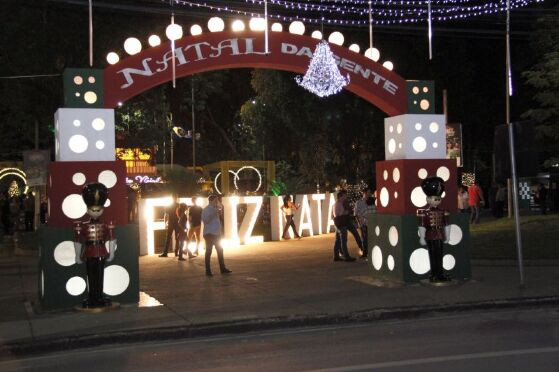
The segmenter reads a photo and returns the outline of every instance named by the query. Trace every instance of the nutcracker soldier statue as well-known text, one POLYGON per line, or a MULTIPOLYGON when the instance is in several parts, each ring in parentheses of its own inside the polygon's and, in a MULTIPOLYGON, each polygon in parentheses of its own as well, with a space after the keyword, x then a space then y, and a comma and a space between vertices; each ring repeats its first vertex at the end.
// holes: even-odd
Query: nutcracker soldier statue
POLYGON ((85 257, 87 274, 88 290, 88 297, 83 303, 83 309, 98 309, 111 307, 111 300, 103 296, 103 287, 105 262, 112 262, 116 248, 116 240, 113 233, 114 226, 110 223, 106 224, 100 221, 100 217, 103 213, 104 209, 104 205, 108 197, 108 190, 102 183, 91 183, 84 187, 82 193, 82 197, 87 207, 87 213, 91 219, 86 222, 78 222, 75 227, 75 233, 74 246, 76 253, 76 262, 80 265, 85 257), (109 243, 107 248, 105 242, 109 243))
POLYGON ((426 196, 427 203, 429 208, 417 210, 417 215, 420 219, 419 228, 420 244, 424 246, 427 245, 431 270, 429 281, 433 284, 450 282, 450 278, 444 273, 442 264, 443 258, 443 243, 448 243, 450 235, 450 227, 447 222, 449 212, 438 207, 441 202, 441 196, 444 191, 444 180, 438 177, 429 177, 422 182, 421 187, 426 196))

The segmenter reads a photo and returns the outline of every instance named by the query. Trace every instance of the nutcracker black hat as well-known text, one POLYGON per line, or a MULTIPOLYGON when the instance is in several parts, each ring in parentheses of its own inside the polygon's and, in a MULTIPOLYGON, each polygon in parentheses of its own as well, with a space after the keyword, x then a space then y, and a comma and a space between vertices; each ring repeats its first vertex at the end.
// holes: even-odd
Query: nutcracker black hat
POLYGON ((444 181, 442 178, 438 177, 429 177, 425 179, 424 179, 421 185, 421 187, 423 191, 428 197, 431 196, 441 196, 444 191, 444 181))
POLYGON ((104 184, 100 183, 92 183, 85 186, 82 191, 82 197, 84 201, 88 208, 93 207, 103 207, 108 197, 108 189, 104 184))

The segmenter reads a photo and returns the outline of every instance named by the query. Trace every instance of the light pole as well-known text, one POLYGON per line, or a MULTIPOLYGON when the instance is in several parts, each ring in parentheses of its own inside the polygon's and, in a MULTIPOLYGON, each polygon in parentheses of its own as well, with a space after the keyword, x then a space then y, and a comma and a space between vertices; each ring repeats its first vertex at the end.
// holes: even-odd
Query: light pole
POLYGON ((192 148, 193 174, 196 174, 196 137, 195 116, 195 104, 194 83, 194 77, 193 75, 191 82, 191 90, 192 112, 192 148))
POLYGON ((510 117, 510 96, 512 95, 511 72, 510 43, 510 0, 507 0, 506 5, 507 9, 506 14, 506 121, 509 133, 509 142, 511 166, 512 190, 512 197, 515 221, 516 243, 520 284, 522 288, 524 285, 523 258, 520 224, 520 220, 518 204, 518 187, 516 171, 516 164, 514 142, 514 129, 510 117))

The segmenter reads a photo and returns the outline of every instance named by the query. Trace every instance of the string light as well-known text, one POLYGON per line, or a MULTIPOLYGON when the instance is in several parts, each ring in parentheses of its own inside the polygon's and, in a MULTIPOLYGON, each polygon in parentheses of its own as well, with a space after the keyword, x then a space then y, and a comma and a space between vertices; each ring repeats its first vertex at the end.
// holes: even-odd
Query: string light
MULTIPOLYGON (((277 9, 275 13, 269 11, 268 18, 286 22, 291 22, 297 20, 307 23, 347 26, 367 26, 371 23, 378 25, 384 25, 427 22, 429 0, 381 0, 371 1, 372 22, 369 21, 369 0, 338 0, 326 3, 309 1, 301 2, 278 0, 270 0, 269 4, 277 9), (293 14, 295 10, 298 14, 293 16, 280 14, 278 7, 293 14), (329 15, 336 17, 331 19, 329 15)), ((494 14, 506 11, 506 0, 489 1, 475 0, 432 0, 431 5, 432 22, 441 22, 453 20, 458 20, 494 14)), ((183 0, 174 0, 179 5, 251 17, 263 17, 263 14, 220 5, 216 2, 207 1, 203 2, 194 2, 183 0)), ((511 0, 510 9, 516 9, 545 1, 543 0, 511 0)), ((265 0, 245 0, 246 4, 264 5, 265 0)))
POLYGON ((324 40, 318 43, 306 73, 303 77, 297 76, 295 81, 302 87, 320 97, 326 97, 338 93, 344 87, 349 84, 349 76, 343 77, 340 73, 333 55, 328 43, 324 40))

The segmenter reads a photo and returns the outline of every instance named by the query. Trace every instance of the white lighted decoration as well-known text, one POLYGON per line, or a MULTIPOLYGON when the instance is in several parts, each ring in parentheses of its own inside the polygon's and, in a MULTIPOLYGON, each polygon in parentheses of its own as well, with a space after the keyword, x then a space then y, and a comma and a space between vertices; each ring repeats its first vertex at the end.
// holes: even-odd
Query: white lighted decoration
POLYGON ((308 195, 296 195, 295 200, 296 204, 300 205, 294 216, 295 225, 297 226, 297 231, 299 236, 313 236, 313 227, 311 213, 310 205, 308 195))
POLYGON ((335 197, 333 193, 325 193, 325 201, 322 206, 322 215, 323 227, 322 231, 326 234, 334 231, 335 227, 334 222, 332 216, 332 212, 335 202, 335 197))
POLYGON ((81 277, 77 276, 75 276, 71 278, 66 282, 66 290, 69 294, 73 296, 77 296, 82 294, 84 293, 86 288, 86 284, 85 280, 81 277))
POLYGON ((72 182, 76 185, 80 186, 86 183, 86 177, 83 173, 79 172, 77 173, 75 173, 72 177, 72 182))
POLYGON ((398 231, 396 227, 395 226, 391 226, 389 229, 389 242, 393 247, 397 246, 399 238, 398 231))
POLYGON ((252 196, 250 197, 246 196, 242 198, 241 202, 247 205, 247 209, 244 217, 239 229, 238 235, 242 243, 245 244, 259 243, 263 242, 264 238, 263 236, 252 236, 252 234, 256 221, 261 209, 263 201, 263 197, 259 196, 252 196))
POLYGON ((374 62, 378 62, 378 61, 380 58, 380 53, 378 49, 376 48, 368 48, 365 52, 364 54, 365 56, 366 57, 374 61, 374 62))
POLYGON ((385 187, 384 186, 381 190, 380 195, 380 202, 383 207, 385 207, 388 205, 389 201, 389 193, 387 188, 385 187))
POLYGON ((241 20, 235 20, 231 25, 231 27, 232 31, 236 32, 240 32, 245 30, 245 25, 243 21, 241 20))
POLYGON ((449 180, 450 176, 450 171, 447 167, 443 166, 442 166, 438 168, 436 172, 437 177, 438 177, 442 178, 445 182, 449 180))
POLYGON ((208 24, 208 29, 212 32, 219 32, 223 31, 225 26, 224 22, 221 18, 217 17, 213 17, 209 19, 208 24))
POLYGON ((394 183, 398 183, 400 179, 400 172, 398 168, 396 166, 393 170, 392 175, 394 183))
POLYGON ((238 234, 238 222, 237 207, 240 202, 240 198, 237 196, 222 197, 223 212, 224 224, 223 228, 224 232, 224 238, 230 246, 235 244, 235 246, 240 244, 240 240, 238 234))
MULTIPOLYGON (((283 197, 279 196, 270 196, 270 209, 271 231, 271 239, 274 241, 280 241, 281 239, 284 226, 284 221, 283 214, 281 208, 283 204, 283 197)), ((293 229, 289 229, 290 232, 293 229)))
POLYGON ((283 31, 283 27, 281 23, 273 23, 271 29, 271 31, 276 32, 281 32, 283 31))
POLYGON ((419 248, 414 250, 410 256, 409 261, 409 265, 413 272, 419 275, 422 275, 430 271, 430 264, 429 257, 427 249, 423 248, 419 248))
POLYGON ((115 161, 115 145, 114 109, 74 108, 59 108, 55 114, 55 141, 57 145, 55 148, 55 157, 56 161, 115 161), (98 141, 103 141, 103 146, 98 146, 98 141))
POLYGON ((393 256, 391 255, 390 254, 387 258, 387 266, 390 271, 393 271, 395 265, 395 261, 393 256))
POLYGON ((109 189, 113 187, 117 182, 118 180, 116 175, 113 171, 109 170, 105 170, 101 172, 100 172, 98 176, 98 182, 103 184, 109 189))
POLYGON ((349 46, 349 50, 354 51, 352 52, 358 53, 360 52, 360 48, 358 44, 352 44, 349 46))
POLYGON ((316 30, 312 32, 311 37, 315 39, 321 40, 323 36, 321 31, 316 30))
POLYGON ((342 45, 343 45, 345 39, 344 38, 343 34, 337 31, 331 33, 328 39, 329 42, 333 44, 341 46, 342 45))
POLYGON ((420 208, 424 207, 427 203, 426 198, 426 196, 422 189, 418 186, 413 189, 411 193, 410 198, 414 206, 420 208))
POLYGON ((126 184, 129 185, 135 182, 136 183, 140 184, 147 183, 159 183, 163 182, 161 177, 151 177, 147 175, 136 175, 133 180, 132 178, 126 177, 126 184))
POLYGON ((380 235, 380 228, 381 227, 377 226, 375 228, 375 235, 378 236, 380 235))
POLYGON ((239 189, 237 182, 239 179, 239 173, 245 170, 250 170, 255 171, 258 177, 258 184, 255 190, 249 190, 247 191, 255 192, 259 191, 262 185, 262 176, 259 170, 256 168, 252 166, 244 166, 240 168, 235 173, 234 181, 234 185, 237 190, 239 189))
MULTIPOLYGON (((215 177, 214 180, 214 188, 215 188, 217 193, 221 195, 222 193, 218 185, 221 183, 218 183, 218 180, 221 176, 221 172, 218 172, 215 177)), ((229 170, 229 173, 233 174, 235 181, 238 177, 238 176, 236 172, 232 170, 229 170)))
POLYGON ((138 53, 142 50, 142 46, 141 42, 137 38, 131 37, 127 39, 126 39, 124 43, 124 48, 126 52, 130 55, 134 55, 138 53))
POLYGON ((112 265, 104 268, 104 277, 103 292, 110 296, 116 296, 122 294, 128 287, 130 282, 130 278, 129 274, 125 268, 121 266, 117 265, 112 265))
POLYGON ((151 35, 148 39, 148 43, 151 47, 155 47, 160 45, 161 44, 161 40, 159 36, 157 35, 151 35))
POLYGON ((454 224, 450 224, 450 235, 448 244, 452 245, 456 245, 460 243, 461 242, 463 237, 463 233, 461 229, 458 225, 454 224))
POLYGON ((345 77, 341 74, 336 64, 335 58, 326 41, 320 41, 315 50, 307 71, 303 77, 297 76, 296 80, 299 85, 320 97, 326 97, 337 93, 350 83, 349 74, 345 77))
POLYGON ((449 271, 453 269, 454 269, 456 262, 455 257, 450 254, 448 254, 443 256, 443 267, 444 269, 449 271))
POLYGON ((311 200, 311 214, 313 229, 313 235, 321 235, 323 230, 322 229, 322 203, 326 198, 325 194, 313 194, 310 196, 311 200))
POLYGON ((400 116, 390 117, 385 119, 385 154, 386 160, 411 159, 446 159, 446 134, 444 128, 444 115, 420 114, 405 114, 400 116), (438 125, 431 125, 434 123, 438 125))
POLYGON ((196 36, 201 35, 203 31, 201 26, 196 24, 195 24, 191 26, 190 31, 190 32, 192 36, 196 36))
POLYGON ((420 179, 424 179, 427 178, 428 173, 426 169, 422 168, 418 170, 418 176, 420 179))
POLYGON ((384 67, 389 70, 392 71, 394 67, 393 63, 390 61, 386 61, 383 63, 383 67, 384 67))
POLYGON ((250 19, 249 24, 249 28, 253 31, 255 31, 260 32, 265 30, 266 28, 266 20, 263 18, 258 17, 254 17, 250 19))
POLYGON ((381 269, 382 265, 383 258, 381 249, 377 246, 374 246, 371 253, 372 260, 372 264, 375 270, 377 270, 377 271, 381 269))
POLYGON ((80 134, 76 134, 71 136, 68 141, 68 146, 71 151, 77 154, 80 154, 86 151, 87 151, 88 145, 89 145, 88 141, 86 137, 80 134))
POLYGON ((74 241, 63 241, 56 246, 53 253, 55 261, 60 265, 66 267, 74 265, 76 262, 76 258, 74 246, 74 241))
POLYGON ((80 218, 85 215, 87 211, 87 207, 83 200, 82 196, 79 194, 71 194, 66 196, 63 201, 61 207, 63 212, 68 218, 72 219, 76 219, 80 218))
POLYGON ((117 53, 113 52, 109 52, 106 57, 107 62, 112 65, 113 65, 119 62, 119 58, 120 59, 117 53))
POLYGON ((138 204, 139 226, 140 255, 153 254, 155 253, 154 237, 154 231, 159 230, 165 230, 165 224, 163 220, 163 216, 160 216, 156 221, 155 216, 155 207, 168 207, 173 201, 172 197, 168 197, 160 198, 150 198, 140 199, 138 204))
POLYGON ((170 23, 167 27, 165 32, 168 39, 173 41, 179 39, 183 37, 183 27, 175 23, 170 23))
POLYGON ((289 32, 293 34, 303 35, 305 31, 305 27, 304 24, 300 21, 295 21, 291 23, 289 27, 289 32))

